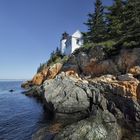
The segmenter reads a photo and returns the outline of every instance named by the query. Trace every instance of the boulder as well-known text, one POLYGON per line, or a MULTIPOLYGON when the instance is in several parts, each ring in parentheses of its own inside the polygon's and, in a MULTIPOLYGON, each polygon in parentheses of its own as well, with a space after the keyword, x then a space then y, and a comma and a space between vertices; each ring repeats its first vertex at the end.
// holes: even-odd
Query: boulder
POLYGON ((83 69, 83 73, 87 75, 88 74, 89 74, 95 77, 98 76, 104 75, 107 74, 116 74, 118 73, 117 69, 115 65, 112 61, 113 60, 105 60, 100 62, 96 62, 98 61, 92 59, 91 62, 87 63, 83 69))
POLYGON ((49 69, 49 67, 44 68, 41 72, 41 73, 45 78, 47 76, 49 69))
POLYGON ((31 88, 33 86, 32 81, 26 81, 22 83, 21 86, 22 88, 27 89, 31 88))
POLYGON ((114 91, 117 95, 130 98, 134 98, 137 99, 137 95, 136 90, 137 90, 138 82, 132 81, 119 81, 117 82, 112 82, 111 84, 114 91))
POLYGON ((27 96, 35 97, 42 100, 43 98, 43 91, 40 86, 35 86, 31 87, 29 90, 22 92, 27 96))
POLYGON ((57 63, 52 66, 50 66, 48 71, 46 79, 51 79, 55 78, 55 77, 60 71, 63 65, 61 63, 57 63))
POLYGON ((139 63, 140 65, 140 48, 135 48, 133 49, 125 49, 121 50, 121 53, 117 56, 115 61, 116 61, 117 66, 119 70, 120 71, 124 73, 128 72, 132 73, 128 70, 131 68, 133 68, 133 67, 138 65, 139 63))
POLYGON ((78 74, 79 73, 77 73, 73 70, 69 70, 65 72, 66 76, 75 77, 76 78, 80 78, 78 74))
POLYGON ((31 81, 28 81, 22 84, 21 87, 26 88, 24 89, 28 89, 34 85, 36 86, 40 86, 46 79, 51 79, 55 78, 55 77, 60 71, 62 67, 62 64, 61 63, 57 63, 51 66, 46 67, 36 74, 31 81))
POLYGON ((93 47, 86 49, 87 48, 79 50, 72 54, 68 60, 67 63, 64 64, 62 69, 63 71, 72 70, 76 71, 78 74, 82 74, 83 73, 88 75, 88 71, 85 71, 85 67, 91 62, 92 63, 95 59, 98 62, 105 59, 105 55, 106 55, 103 49, 103 47, 99 46, 95 47, 93 47))
POLYGON ((140 82, 137 87, 137 92, 136 90, 137 98, 140 102, 140 82))
POLYGON ((137 87, 139 83, 139 80, 138 80, 131 75, 133 74, 124 74, 126 75, 121 75, 117 77, 117 80, 115 76, 111 75, 105 75, 98 77, 97 77, 93 79, 89 79, 90 83, 93 84, 95 82, 102 86, 106 85, 111 88, 111 92, 117 95, 124 97, 133 98, 137 99, 137 92, 136 94, 137 87))
POLYGON ((135 78, 133 76, 133 74, 127 73, 123 75, 120 75, 116 78, 120 81, 133 81, 140 82, 135 78))
POLYGON ((131 68, 130 68, 128 72, 134 75, 135 76, 139 76, 140 74, 140 66, 135 66, 131 68))
POLYGON ((55 79, 46 80, 43 85, 44 85, 45 95, 45 100, 49 103, 53 104, 53 106, 52 110, 54 110, 57 116, 67 118, 65 117, 69 117, 75 119, 82 118, 86 116, 87 114, 87 110, 90 105, 86 92, 76 84, 79 80, 78 79, 69 77, 64 75, 64 73, 60 73, 55 79))
POLYGON ((72 54, 69 58, 67 62, 65 63, 64 64, 61 70, 62 71, 66 72, 67 71, 72 70, 79 74, 80 73, 78 64, 77 63, 77 57, 76 56, 72 54))
POLYGON ((78 54, 76 58, 77 58, 76 62, 77 60, 77 64, 81 69, 83 71, 84 66, 88 64, 86 63, 89 63, 89 58, 87 53, 86 52, 82 52, 78 54))
POLYGON ((110 74, 106 74, 108 75, 104 75, 99 77, 95 77, 94 80, 94 81, 99 82, 112 82, 117 81, 115 76, 110 74))
POLYGON ((13 93, 15 90, 14 89, 10 89, 9 92, 13 93))
POLYGON ((38 73, 33 77, 32 82, 33 85, 41 85, 43 82, 45 78, 43 74, 41 72, 39 73, 38 73))
POLYGON ((117 123, 116 119, 115 118, 112 114, 107 111, 105 111, 100 114, 99 112, 95 117, 91 117, 87 119, 80 121, 77 123, 75 123, 66 127, 61 131, 60 132, 54 139, 57 140, 97 140, 95 139, 102 140, 121 140, 122 138, 122 136, 121 129, 117 123))

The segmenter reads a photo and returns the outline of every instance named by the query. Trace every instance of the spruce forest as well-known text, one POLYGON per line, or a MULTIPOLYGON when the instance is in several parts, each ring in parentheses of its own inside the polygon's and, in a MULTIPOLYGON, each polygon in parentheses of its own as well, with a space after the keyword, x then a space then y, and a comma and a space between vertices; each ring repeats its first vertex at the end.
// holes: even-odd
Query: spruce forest
POLYGON ((84 36, 85 44, 93 43, 95 44, 99 44, 101 43, 106 45, 110 47, 114 46, 115 47, 139 47, 140 45, 140 0, 113 0, 113 4, 111 6, 107 7, 103 5, 101 0, 96 0, 95 5, 95 9, 93 13, 89 13, 87 22, 85 24, 88 28, 88 32, 84 33, 84 36))

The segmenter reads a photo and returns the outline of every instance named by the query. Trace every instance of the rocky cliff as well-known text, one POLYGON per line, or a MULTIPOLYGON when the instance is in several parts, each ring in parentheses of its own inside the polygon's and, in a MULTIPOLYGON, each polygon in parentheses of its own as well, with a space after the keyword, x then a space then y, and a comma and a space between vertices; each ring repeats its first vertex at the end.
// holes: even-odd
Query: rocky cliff
POLYGON ((27 82, 22 85, 22 87, 30 88, 27 94, 41 97, 43 101, 46 108, 53 114, 55 122, 60 124, 56 131, 51 130, 57 135, 53 139, 60 140, 64 139, 77 140, 98 140, 140 140, 140 72, 140 48, 129 49, 125 49, 121 50, 116 54, 112 56, 108 56, 104 47, 98 46, 97 47, 87 48, 83 48, 77 51, 69 57, 68 61, 63 65, 59 63, 42 70, 42 72, 36 74, 32 80, 27 82))

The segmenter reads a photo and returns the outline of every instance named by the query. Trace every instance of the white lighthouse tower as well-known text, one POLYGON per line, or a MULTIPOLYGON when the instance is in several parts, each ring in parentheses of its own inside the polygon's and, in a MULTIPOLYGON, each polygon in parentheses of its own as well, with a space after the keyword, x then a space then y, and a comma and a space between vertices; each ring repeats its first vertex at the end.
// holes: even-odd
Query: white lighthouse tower
POLYGON ((65 31, 62 35, 62 38, 60 42, 60 46, 61 54, 64 55, 65 55, 66 46, 66 42, 69 36, 69 33, 68 35, 65 31))

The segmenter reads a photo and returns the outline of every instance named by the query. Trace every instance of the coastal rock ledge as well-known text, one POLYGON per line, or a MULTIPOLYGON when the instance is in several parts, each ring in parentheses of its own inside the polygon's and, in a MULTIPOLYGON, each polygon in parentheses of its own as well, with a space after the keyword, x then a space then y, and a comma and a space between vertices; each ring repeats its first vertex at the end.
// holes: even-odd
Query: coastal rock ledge
MULTIPOLYGON (((54 139, 57 140, 140 140, 140 48, 130 49, 126 50, 122 50, 117 54, 112 57, 107 57, 106 53, 102 47, 95 48, 90 48, 87 50, 79 50, 70 56, 68 60, 65 64, 61 64, 57 63, 44 69, 40 72, 31 80, 22 85, 24 87, 29 89, 26 95, 38 97, 42 100, 45 107, 50 114, 52 114, 54 120, 51 128, 47 130, 46 135, 50 129, 51 133, 55 134, 54 139)), ((44 138, 45 140, 45 132, 43 132, 44 138)), ((34 140, 40 140, 37 138, 34 140)))
POLYGON ((90 140, 90 139, 116 140, 120 140, 124 138, 128 138, 129 139, 133 137, 136 140, 140 138, 140 136, 136 135, 138 130, 140 133, 140 106, 136 97, 128 91, 128 93, 122 89, 118 90, 114 84, 111 83, 118 82, 111 79, 114 76, 108 75, 103 77, 87 80, 83 80, 74 77, 66 76, 64 72, 60 73, 62 74, 57 75, 55 79, 46 80, 43 85, 44 91, 44 97, 47 103, 51 104, 50 108, 55 114, 55 119, 60 123, 66 127, 60 131, 60 132, 55 138, 56 140, 67 139, 90 140), (110 79, 110 82, 105 82, 105 77, 111 78, 110 79))

